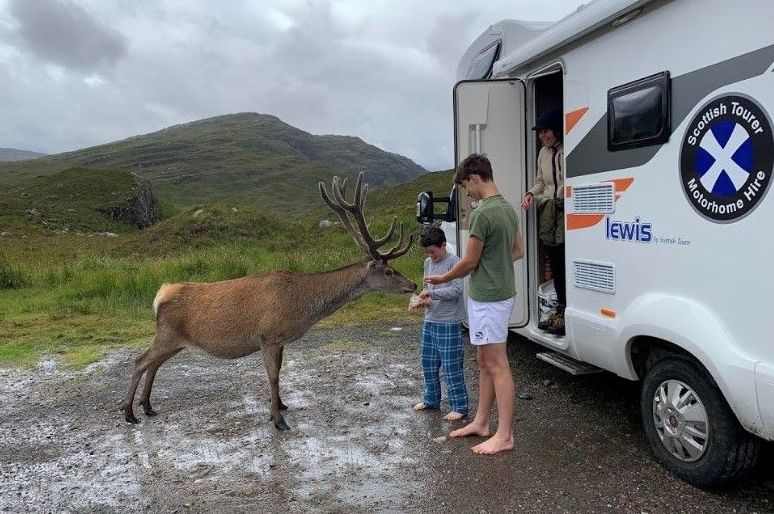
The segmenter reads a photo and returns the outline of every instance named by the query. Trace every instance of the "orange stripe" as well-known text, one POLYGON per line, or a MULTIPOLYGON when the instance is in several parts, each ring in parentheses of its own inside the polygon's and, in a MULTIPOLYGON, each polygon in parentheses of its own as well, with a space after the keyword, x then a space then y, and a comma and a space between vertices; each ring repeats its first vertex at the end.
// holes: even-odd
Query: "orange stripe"
POLYGON ((588 106, 583 108, 577 109, 566 113, 565 118, 566 134, 570 134, 569 133, 585 114, 589 110, 588 106))
POLYGON ((600 311, 602 315, 611 318, 615 318, 617 313, 613 310, 605 308, 601 308, 600 311))
POLYGON ((635 178, 631 177, 626 178, 622 178, 609 180, 615 184, 615 192, 622 191, 620 192, 626 191, 633 182, 635 178))
MULTIPOLYGON (((571 213, 566 215, 566 230, 572 230, 592 227, 598 223, 604 218, 605 214, 581 214, 571 213)), ((625 178, 613 179, 609 181, 614 183, 615 191, 615 199, 616 203, 622 195, 621 193, 627 190, 635 180, 632 176, 625 178)), ((565 186, 565 195, 569 198, 572 194, 572 186, 565 186)))
POLYGON ((605 214, 575 214, 571 213, 566 215, 566 229, 571 230, 586 228, 593 226, 600 222, 603 218, 605 214))

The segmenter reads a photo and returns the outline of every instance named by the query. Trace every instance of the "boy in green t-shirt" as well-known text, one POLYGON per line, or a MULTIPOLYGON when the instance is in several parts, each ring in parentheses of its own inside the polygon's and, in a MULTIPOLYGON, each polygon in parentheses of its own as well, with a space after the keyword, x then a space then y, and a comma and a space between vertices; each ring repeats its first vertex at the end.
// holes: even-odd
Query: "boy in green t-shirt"
POLYGON ((493 180, 491 163, 484 155, 472 154, 459 165, 455 174, 455 183, 464 187, 468 195, 480 204, 471 214, 470 233, 464 257, 445 274, 426 276, 425 283, 439 284, 471 274, 468 304, 468 315, 471 343, 476 346, 480 375, 479 385, 480 389, 479 402, 475 419, 464 427, 450 433, 451 437, 477 436, 488 437, 486 441, 473 447, 474 453, 491 454, 513 449, 514 443, 512 428, 515 388, 506 349, 509 321, 516 293, 512 262, 524 257, 524 247, 515 210, 500 194, 493 180), (499 421, 496 433, 492 436, 489 428, 492 405, 497 400, 499 421))

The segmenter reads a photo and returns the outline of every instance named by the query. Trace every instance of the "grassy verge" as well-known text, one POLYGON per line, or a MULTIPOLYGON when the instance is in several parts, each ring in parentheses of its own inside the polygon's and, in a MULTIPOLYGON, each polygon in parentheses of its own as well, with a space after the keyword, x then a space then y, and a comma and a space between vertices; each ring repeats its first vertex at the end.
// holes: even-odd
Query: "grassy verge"
MULTIPOLYGON (((56 355, 69 364, 81 366, 100 359, 109 348, 148 345, 155 331, 151 302, 163 282, 194 281, 211 282, 279 269, 288 269, 300 272, 316 272, 335 268, 360 258, 358 250, 343 230, 337 228, 314 236, 300 227, 292 227, 303 233, 304 243, 276 244, 280 237, 261 237, 259 241, 221 242, 202 248, 178 248, 176 253, 143 257, 141 250, 132 255, 118 256, 127 246, 142 250, 145 240, 121 238, 103 240, 101 247, 81 244, 83 238, 76 235, 43 236, 17 239, 0 254, 0 365, 27 365, 37 362, 43 355, 56 355)), ((394 321, 419 320, 419 313, 406 312, 407 296, 372 293, 348 305, 321 322, 322 326, 394 321)), ((408 255, 394 264, 397 269, 417 281, 421 280, 421 252, 415 247, 408 255)))
MULTIPOLYGON (((108 349, 149 345, 154 333, 153 299, 161 283, 185 281, 211 282, 280 269, 302 272, 319 272, 334 269, 362 258, 362 253, 340 225, 325 231, 317 227, 320 219, 336 219, 331 212, 314 204, 303 216, 279 218, 231 205, 202 206, 170 214, 166 219, 143 231, 127 228, 107 237, 99 227, 89 232, 90 225, 98 226, 99 218, 80 203, 74 214, 71 201, 49 216, 61 219, 87 211, 91 225, 67 222, 83 230, 56 231, 29 224, 23 218, 0 218, 0 234, 8 227, 14 228, 0 236, 0 366, 31 365, 47 355, 79 367, 100 359, 108 349)), ((414 200, 418 191, 429 189, 438 191, 448 187, 449 173, 423 177, 414 183, 371 193, 367 208, 373 234, 383 234, 391 217, 396 214, 408 231, 416 231, 414 200)), ((407 296, 373 293, 347 305, 318 325, 325 327, 370 323, 420 322, 421 312, 406 310, 407 296)), ((408 254, 391 264, 399 271, 420 284, 424 254, 417 243, 408 254)))

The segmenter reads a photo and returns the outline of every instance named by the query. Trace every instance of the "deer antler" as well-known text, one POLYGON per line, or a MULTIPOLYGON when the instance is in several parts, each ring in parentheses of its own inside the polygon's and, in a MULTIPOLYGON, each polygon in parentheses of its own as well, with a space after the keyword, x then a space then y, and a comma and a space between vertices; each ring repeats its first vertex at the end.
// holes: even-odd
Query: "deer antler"
POLYGON ((413 242, 413 234, 409 235, 408 243, 403 247, 404 236, 403 223, 399 223, 399 240, 387 253, 378 252, 378 248, 388 242, 392 237, 395 231, 397 221, 397 217, 393 217, 391 224, 385 236, 376 239, 371 235, 363 213, 368 185, 363 183, 364 172, 360 172, 357 179, 353 200, 350 204, 344 198, 346 187, 346 179, 341 180, 338 176, 333 177, 332 187, 333 199, 329 194, 322 182, 318 183, 321 195, 326 204, 336 213, 351 236, 360 247, 373 259, 385 262, 403 255, 408 251, 413 242))

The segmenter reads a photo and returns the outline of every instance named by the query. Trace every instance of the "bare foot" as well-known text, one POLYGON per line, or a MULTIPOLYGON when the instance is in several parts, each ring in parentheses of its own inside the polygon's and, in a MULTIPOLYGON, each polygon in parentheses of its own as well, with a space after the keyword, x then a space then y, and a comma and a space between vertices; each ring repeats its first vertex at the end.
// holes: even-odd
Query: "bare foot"
POLYGON ((414 411, 420 411, 424 410, 428 408, 427 405, 422 402, 421 402, 414 405, 413 408, 414 411))
POLYGON ((453 411, 445 415, 443 419, 449 421, 456 421, 461 419, 465 417, 467 415, 459 412, 453 411))
POLYGON ((512 450, 514 447, 514 440, 512 432, 506 439, 497 434, 484 442, 472 447, 473 452, 480 454, 490 455, 505 451, 512 450))
POLYGON ((463 437, 472 436, 489 437, 490 433, 488 424, 483 424, 479 423, 474 420, 474 421, 459 429, 452 431, 449 435, 449 437, 463 437))

